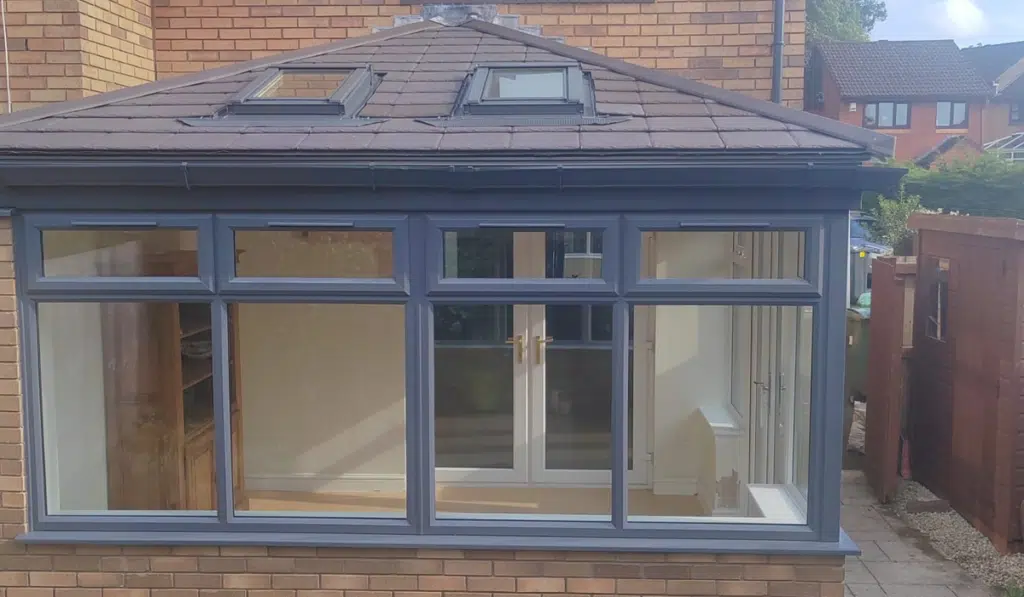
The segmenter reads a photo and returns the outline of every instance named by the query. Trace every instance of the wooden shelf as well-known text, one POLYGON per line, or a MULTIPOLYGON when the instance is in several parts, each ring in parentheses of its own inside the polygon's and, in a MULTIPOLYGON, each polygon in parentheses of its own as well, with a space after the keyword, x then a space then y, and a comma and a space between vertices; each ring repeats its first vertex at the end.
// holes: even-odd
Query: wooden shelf
POLYGON ((212 360, 208 358, 200 359, 182 357, 182 390, 187 389, 213 376, 212 360))

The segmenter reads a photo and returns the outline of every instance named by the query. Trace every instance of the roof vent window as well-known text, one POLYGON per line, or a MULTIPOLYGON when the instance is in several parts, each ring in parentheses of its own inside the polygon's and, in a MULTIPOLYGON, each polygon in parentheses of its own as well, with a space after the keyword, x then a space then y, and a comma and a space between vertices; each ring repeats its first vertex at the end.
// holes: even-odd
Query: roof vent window
POLYGON ((286 67, 270 71, 250 84, 227 105, 227 114, 270 116, 354 116, 372 93, 379 79, 370 68, 344 69, 316 67, 286 67))
POLYGON ((476 67, 468 79, 454 115, 501 115, 524 116, 551 115, 593 115, 593 95, 585 76, 578 64, 511 64, 480 66, 476 67))

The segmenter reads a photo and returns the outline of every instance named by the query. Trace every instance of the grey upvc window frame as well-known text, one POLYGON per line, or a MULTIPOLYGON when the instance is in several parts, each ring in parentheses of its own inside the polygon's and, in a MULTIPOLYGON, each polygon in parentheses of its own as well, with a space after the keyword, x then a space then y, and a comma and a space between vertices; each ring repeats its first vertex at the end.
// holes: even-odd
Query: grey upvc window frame
POLYGON ((426 268, 429 298, 442 297, 449 301, 459 301, 463 295, 502 296, 515 300, 533 295, 549 296, 562 295, 554 300, 571 301, 582 296, 615 296, 620 286, 620 273, 617 265, 620 253, 620 221, 617 217, 550 214, 523 216, 484 214, 469 214, 456 216, 433 216, 428 219, 426 254, 428 258, 426 268), (444 232, 449 231, 488 229, 516 232, 539 232, 579 230, 601 230, 603 246, 602 274, 600 278, 560 279, 548 278, 444 278, 444 232))
POLYGON ((23 216, 27 238, 23 247, 27 261, 27 271, 34 273, 23 280, 26 289, 33 292, 59 294, 64 292, 101 294, 109 292, 140 291, 190 293, 197 296, 210 293, 213 289, 214 277, 212 220, 205 215, 189 214, 156 217, 147 213, 127 214, 116 213, 100 215, 93 213, 68 213, 64 214, 35 214, 23 216), (43 263, 44 259, 42 233, 47 230, 97 230, 116 231, 175 230, 195 230, 197 239, 198 277, 100 277, 44 276, 43 263))
POLYGON ((353 117, 373 92, 376 76, 370 66, 294 65, 290 65, 272 69, 247 85, 229 101, 225 109, 228 115, 251 116, 318 116, 353 117), (321 99, 307 98, 262 98, 254 96, 279 77, 291 72, 319 72, 351 71, 340 85, 329 97, 321 99))
MULTIPOLYGON (((331 293, 309 292, 312 286, 284 289, 254 284, 242 291, 224 287, 225 273, 217 271, 211 287, 199 293, 188 280, 175 279, 159 288, 147 287, 143 278, 134 288, 98 289, 93 278, 59 290, 18 284, 22 337, 30 532, 22 541, 88 543, 319 545, 460 548, 585 549, 830 554, 852 549, 839 527, 839 484, 842 454, 839 443, 825 439, 841 436, 843 378, 846 279, 844 266, 848 255, 849 221, 846 212, 811 218, 822 223, 821 243, 808 243, 807 253, 819 246, 823 291, 816 296, 778 296, 787 285, 774 280, 711 298, 696 285, 643 295, 618 284, 594 294, 550 280, 527 292, 512 288, 464 288, 455 293, 433 291, 426 274, 432 257, 422 248, 439 249, 430 240, 438 222, 453 221, 450 216, 408 212, 408 227, 395 242, 395 252, 406 251, 409 262, 410 293, 369 296, 340 287, 331 293), (626 472, 629 308, 647 304, 771 304, 814 307, 810 447, 806 524, 683 522, 629 522, 626 472), (581 302, 613 305, 613 452, 611 521, 605 522, 454 519, 437 519, 434 505, 433 380, 433 304, 465 304, 581 302), (359 303, 400 302, 406 305, 406 450, 407 506, 405 519, 239 514, 234 511, 230 438, 228 307, 238 302, 359 303), (46 513, 40 408, 37 304, 52 301, 181 301, 210 303, 213 322, 216 462, 218 493, 217 512, 197 513, 63 515, 46 513)), ((536 222, 547 218, 570 225, 597 220, 614 223, 605 242, 605 254, 616 280, 636 279, 639 249, 627 244, 641 229, 626 223, 712 218, 734 229, 750 216, 680 213, 634 215, 618 212, 614 215, 564 218, 545 214, 487 215, 487 221, 536 222)), ((199 261, 213 267, 234 255, 234 246, 220 232, 228 222, 267 215, 207 213, 188 216, 204 220, 199 261)), ((15 217, 16 272, 19 280, 33 279, 42 262, 25 257, 39 237, 37 223, 52 221, 32 214, 15 217)), ((171 221, 181 216, 146 213, 146 220, 171 221)), ((768 225, 790 221, 788 215, 765 215, 768 225)), ((292 214, 307 220, 323 214, 292 214)), ((454 220, 480 221, 479 215, 454 220)), ((142 214, 123 214, 127 218, 141 218, 142 214)))
POLYGON ((936 102, 936 129, 940 130, 953 129, 967 129, 970 125, 970 111, 971 103, 964 101, 949 101, 944 100, 936 102), (949 118, 949 124, 944 125, 939 123, 941 104, 949 104, 949 110, 947 115, 949 118), (963 122, 957 123, 952 122, 958 104, 964 105, 964 118, 963 122))
POLYGON ((584 74, 579 64, 575 62, 562 62, 542 63, 524 62, 526 63, 498 63, 476 66, 469 76, 467 85, 456 107, 456 113, 465 115, 536 116, 540 115, 559 116, 594 115, 594 103, 584 74), (564 69, 566 74, 566 90, 565 97, 561 99, 489 99, 484 97, 486 83, 493 71, 509 70, 507 69, 532 70, 564 69))
POLYGON ((822 263, 824 218, 816 216, 755 214, 740 217, 692 214, 679 217, 663 216, 627 216, 625 237, 626 255, 630 273, 625 280, 626 296, 650 302, 684 294, 696 300, 705 301, 741 297, 771 301, 756 304, 792 304, 787 301, 818 300, 823 297, 823 278, 822 263), (641 277, 643 257, 642 236, 646 232, 804 232, 804 279, 662 279, 641 277))
POLYGON ((314 216, 263 214, 217 216, 217 234, 221 244, 216 252, 218 287, 227 293, 245 295, 286 294, 296 292, 315 294, 344 293, 350 295, 408 297, 409 291, 408 217, 402 216, 364 215, 339 216, 318 214, 314 216), (392 240, 392 278, 348 278, 254 277, 238 276, 235 270, 236 231, 385 231, 390 232, 392 240))

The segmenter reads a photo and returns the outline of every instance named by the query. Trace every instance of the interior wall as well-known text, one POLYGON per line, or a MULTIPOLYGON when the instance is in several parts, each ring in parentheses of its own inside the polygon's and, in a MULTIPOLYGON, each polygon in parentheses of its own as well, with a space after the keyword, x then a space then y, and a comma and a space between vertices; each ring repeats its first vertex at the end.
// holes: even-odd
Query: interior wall
MULTIPOLYGON (((696 493, 699 473, 707 467, 707 456, 714 453, 714 444, 705 434, 688 434, 684 432, 688 420, 700 406, 711 404, 728 405, 730 398, 731 367, 730 306, 679 306, 658 306, 653 309, 655 321, 653 416, 653 480, 655 493, 696 493)), ((695 234, 655 233, 656 277, 661 278, 722 278, 731 276, 732 232, 702 232, 695 234)))
MULTIPOLYGON (((42 303, 38 309, 40 381, 44 448, 44 464, 47 492, 48 512, 106 510, 108 503, 106 436, 106 413, 101 324, 101 305, 96 303, 72 303, 50 304, 42 303)), ((68 256, 54 259, 48 263, 50 274, 57 275, 66 272, 86 273, 95 271, 95 264, 109 260, 108 256, 97 255, 95 251, 80 253, 67 251, 68 256)))
MULTIPOLYGON (((242 304, 239 309, 239 346, 244 462, 248 489, 311 491, 404 489, 405 461, 405 317, 402 305, 304 304, 242 304)), ((248 244, 240 243, 239 274, 256 261, 261 275, 298 275, 343 277, 375 271, 389 275, 390 258, 378 261, 383 252, 287 233, 268 240, 267 236, 253 237, 248 244), (344 251, 346 258, 339 261, 337 251, 344 251)))

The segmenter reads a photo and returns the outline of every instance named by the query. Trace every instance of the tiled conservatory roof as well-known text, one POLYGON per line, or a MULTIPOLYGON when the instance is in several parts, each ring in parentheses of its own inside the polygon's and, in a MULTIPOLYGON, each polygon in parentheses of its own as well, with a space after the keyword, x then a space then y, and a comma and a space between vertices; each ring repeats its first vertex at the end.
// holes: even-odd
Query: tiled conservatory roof
POLYGON ((876 133, 636 65, 490 23, 472 20, 454 26, 428 21, 398 27, 362 37, 54 105, 24 111, 0 118, 0 152, 116 152, 120 153, 189 152, 307 152, 390 151, 441 152, 691 150, 865 151, 880 155, 891 154, 892 139, 876 133), (473 67, 501 63, 575 63, 593 79, 595 116, 607 118, 582 123, 497 119, 454 127, 448 120, 473 67), (270 70, 284 66, 370 68, 384 77, 356 116, 362 122, 343 124, 328 119, 264 124, 252 117, 232 123, 213 119, 239 93, 270 70))

